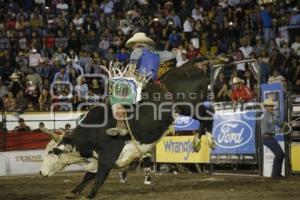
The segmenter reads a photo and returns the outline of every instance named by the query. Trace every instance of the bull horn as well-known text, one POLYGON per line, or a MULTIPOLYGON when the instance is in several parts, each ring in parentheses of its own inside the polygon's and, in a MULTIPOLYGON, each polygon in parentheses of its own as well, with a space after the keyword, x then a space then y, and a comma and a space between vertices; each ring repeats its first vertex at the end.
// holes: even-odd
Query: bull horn
POLYGON ((53 139, 56 143, 57 142, 61 140, 61 137, 55 133, 50 131, 49 129, 45 128, 40 128, 41 131, 46 134, 50 136, 52 140, 53 139))

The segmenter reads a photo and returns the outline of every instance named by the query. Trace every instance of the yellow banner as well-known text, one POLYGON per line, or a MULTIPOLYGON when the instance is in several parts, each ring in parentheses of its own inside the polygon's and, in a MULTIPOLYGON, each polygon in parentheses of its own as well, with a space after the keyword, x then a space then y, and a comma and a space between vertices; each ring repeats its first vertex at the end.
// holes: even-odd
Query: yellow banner
POLYGON ((299 158, 300 150, 300 144, 298 143, 294 143, 293 145, 292 143, 291 150, 291 159, 292 171, 295 172, 300 172, 300 156, 299 158))
POLYGON ((163 138, 160 142, 156 144, 156 162, 169 163, 209 163, 210 161, 210 152, 209 143, 206 137, 207 136, 202 136, 201 141, 201 150, 197 153, 193 151, 193 147, 192 144, 194 136, 168 136, 163 138))

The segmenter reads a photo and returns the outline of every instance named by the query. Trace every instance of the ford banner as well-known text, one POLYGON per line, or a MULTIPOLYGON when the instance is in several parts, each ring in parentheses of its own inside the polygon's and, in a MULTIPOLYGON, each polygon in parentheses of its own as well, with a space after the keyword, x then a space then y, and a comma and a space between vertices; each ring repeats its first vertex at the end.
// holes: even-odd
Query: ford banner
POLYGON ((215 114, 214 118, 213 131, 213 136, 215 140, 216 144, 216 149, 211 153, 216 154, 256 154, 255 139, 256 113, 252 111, 246 111, 244 112, 227 113, 219 114, 215 114))
POLYGON ((175 131, 185 131, 198 130, 200 123, 199 121, 187 116, 180 116, 176 118, 175 123, 175 131))

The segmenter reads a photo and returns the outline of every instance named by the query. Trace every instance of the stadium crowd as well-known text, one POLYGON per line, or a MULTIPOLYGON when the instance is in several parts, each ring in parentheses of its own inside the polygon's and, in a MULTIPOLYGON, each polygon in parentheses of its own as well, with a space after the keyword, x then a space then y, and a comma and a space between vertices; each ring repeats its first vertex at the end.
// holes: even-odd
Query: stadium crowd
POLYGON ((125 43, 135 32, 144 32, 155 41, 155 49, 160 50, 170 50, 177 56, 174 66, 179 67, 190 59, 199 56, 204 56, 212 58, 222 55, 231 57, 236 61, 255 57, 260 65, 261 77, 255 77, 250 68, 245 64, 237 64, 229 73, 225 70, 219 74, 215 84, 215 97, 217 101, 235 101, 230 88, 237 83, 250 90, 251 98, 255 98, 258 78, 263 83, 282 82, 290 92, 299 92, 300 84, 300 4, 297 0, 281 1, 267 1, 243 0, 239 1, 225 0, 176 0, 172 1, 158 0, 47 0, 6 1, 0 0, 0 86, 1 110, 4 106, 7 111, 49 111, 51 104, 58 102, 65 102, 53 108, 60 110, 70 110, 69 104, 78 105, 84 101, 95 102, 101 100, 105 92, 103 79, 99 76, 104 73, 100 65, 108 67, 111 61, 125 64, 129 61, 130 50, 125 47, 125 43), (92 74, 96 76, 83 77, 84 74, 92 74))

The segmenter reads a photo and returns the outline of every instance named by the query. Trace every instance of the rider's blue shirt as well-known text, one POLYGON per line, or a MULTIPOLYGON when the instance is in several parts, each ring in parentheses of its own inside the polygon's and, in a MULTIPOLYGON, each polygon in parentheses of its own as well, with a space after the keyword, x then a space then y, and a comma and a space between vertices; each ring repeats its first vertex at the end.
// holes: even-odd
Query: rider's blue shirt
POLYGON ((140 73, 151 73, 152 78, 154 81, 157 77, 158 67, 159 69, 160 58, 157 52, 154 50, 150 48, 144 47, 139 47, 134 49, 130 56, 130 63, 136 64, 138 69, 140 73))

